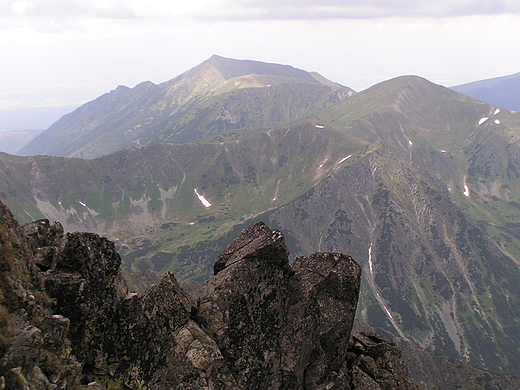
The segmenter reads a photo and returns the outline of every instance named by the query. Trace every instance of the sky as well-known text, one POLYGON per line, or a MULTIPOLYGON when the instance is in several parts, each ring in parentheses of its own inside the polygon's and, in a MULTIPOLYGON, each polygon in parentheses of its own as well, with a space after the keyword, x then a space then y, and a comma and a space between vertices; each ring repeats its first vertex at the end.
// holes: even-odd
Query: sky
POLYGON ((359 91, 377 83, 397 76, 410 74, 422 76, 436 83, 448 86, 520 72, 520 1, 514 0, 184 0, 0 0, 0 111, 14 108, 80 105, 122 85, 132 87, 146 80, 159 83, 169 80, 206 60, 213 54, 238 59, 247 59, 291 65, 298 68, 317 72, 330 79, 359 91))

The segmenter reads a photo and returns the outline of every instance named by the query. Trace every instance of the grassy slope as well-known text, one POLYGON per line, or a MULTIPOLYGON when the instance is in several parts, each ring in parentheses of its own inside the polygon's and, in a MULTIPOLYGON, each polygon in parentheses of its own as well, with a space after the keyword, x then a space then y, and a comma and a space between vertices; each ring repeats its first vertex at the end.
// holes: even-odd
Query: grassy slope
MULTIPOLYGON (((0 173, 6 181, 3 198, 23 222, 42 215, 25 211, 39 209, 52 219, 60 220, 69 231, 79 229, 106 232, 121 240, 123 255, 142 249, 125 264, 130 267, 132 261, 144 268, 155 251, 170 252, 176 255, 199 242, 219 238, 241 221, 286 203, 305 193, 329 170, 343 158, 365 145, 332 129, 318 128, 313 123, 303 122, 254 134, 226 142, 177 145, 159 144, 123 151, 94 160, 36 157, 26 158, 3 155, 4 168, 0 173), (196 198, 195 189, 212 204, 208 209, 196 198), (140 236, 151 236, 144 246, 140 236), (17 181, 8 181, 9 174, 17 181), (24 197, 11 196, 17 193, 24 197)), ((151 265, 154 270, 176 269, 180 264, 174 260, 173 264, 151 265)))

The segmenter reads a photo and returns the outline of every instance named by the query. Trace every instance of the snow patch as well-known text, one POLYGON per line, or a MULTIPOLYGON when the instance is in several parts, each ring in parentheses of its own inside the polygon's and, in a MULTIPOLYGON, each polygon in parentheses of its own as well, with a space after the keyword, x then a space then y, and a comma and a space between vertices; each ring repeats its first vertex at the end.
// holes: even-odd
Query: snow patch
POLYGON ((325 128, 324 127, 324 126, 316 124, 316 126, 314 127, 321 129, 325 128))
POLYGON ((338 164, 340 164, 351 157, 351 155, 349 155, 340 160, 338 164))
POLYGON ((408 140, 409 145, 412 146, 413 144, 414 143, 410 140, 408 140))
POLYGON ((464 184, 464 195, 467 197, 471 196, 470 195, 469 187, 466 185, 468 184, 464 184))
POLYGON ((493 115, 498 115, 496 114, 500 113, 500 109, 497 108, 494 113, 493 115))
POLYGON ((500 120, 497 119, 493 122, 495 122, 495 124, 499 125, 501 123, 500 120))
POLYGON ((488 117, 484 117, 480 119, 478 123, 480 125, 481 125, 489 119, 488 117))
POLYGON ((271 87, 271 84, 267 84, 269 85, 266 85, 266 87, 271 87))
POLYGON ((79 204, 85 207, 86 207, 86 204, 84 202, 80 201, 78 201, 79 204))
POLYGON ((199 194, 197 190, 198 189, 194 189, 194 191, 199 200, 204 206, 204 207, 208 208, 212 205, 211 204, 204 196, 199 194))
POLYGON ((393 317, 389 310, 386 308, 387 307, 383 305, 383 308, 387 314, 390 318, 391 319, 393 319, 393 317))
POLYGON ((368 262, 369 262, 369 266, 370 274, 373 274, 373 270, 372 255, 372 244, 371 242, 370 247, 368 253, 369 257, 368 262))
POLYGON ((447 151, 443 149, 441 149, 440 152, 443 153, 447 153, 447 151))
POLYGON ((383 300, 378 292, 376 292, 376 295, 378 299, 378 301, 390 319, 393 320, 393 317, 391 313, 386 306, 383 301, 383 300))

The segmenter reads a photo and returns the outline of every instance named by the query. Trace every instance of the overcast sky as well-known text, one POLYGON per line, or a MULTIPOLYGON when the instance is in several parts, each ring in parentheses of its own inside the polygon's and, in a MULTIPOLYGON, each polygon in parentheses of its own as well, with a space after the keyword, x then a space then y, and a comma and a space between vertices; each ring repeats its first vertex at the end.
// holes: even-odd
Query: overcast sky
POLYGON ((121 84, 131 87, 146 80, 158 83, 168 80, 199 64, 214 54, 234 58, 280 63, 315 72, 359 91, 381 81, 405 74, 420 75, 436 83, 448 86, 520 72, 520 0, 215 0, 0 0, 0 111, 9 108, 83 103, 111 90, 121 84))

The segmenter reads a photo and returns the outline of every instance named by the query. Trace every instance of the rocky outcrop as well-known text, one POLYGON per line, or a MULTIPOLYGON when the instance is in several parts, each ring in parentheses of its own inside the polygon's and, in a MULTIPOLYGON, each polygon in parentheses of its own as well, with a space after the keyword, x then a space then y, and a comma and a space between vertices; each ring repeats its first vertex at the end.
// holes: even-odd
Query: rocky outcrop
MULTIPOLYGON (((36 246, 53 241, 48 222, 37 224, 33 226, 36 233, 43 224, 43 235, 34 234, 31 239, 26 239, 21 228, 6 207, 0 201, 0 389, 26 390, 68 389, 78 388, 81 376, 81 365, 70 351, 69 331, 70 319, 53 312, 52 303, 45 291, 43 278, 37 264, 53 257, 50 253, 35 250, 36 246)), ((59 225, 55 225, 54 231, 60 236, 59 225)))
POLYGON ((215 264, 216 275, 205 284, 198 305, 197 318, 211 332, 225 357, 231 372, 245 388, 294 389, 345 388, 350 381, 345 358, 359 292, 360 268, 349 256, 332 253, 321 253, 299 258, 290 266, 288 260, 288 251, 280 232, 272 230, 262 223, 258 223, 243 233, 224 251, 215 264))
POLYGON ((401 359, 401 351, 397 348, 393 342, 388 342, 378 333, 372 331, 355 333, 352 337, 348 352, 348 363, 352 370, 353 379, 352 382, 352 389, 395 390, 413 390, 418 388, 416 384, 412 382, 408 379, 408 369, 405 363, 401 359))
POLYGON ((215 264, 215 275, 203 286, 197 301, 183 289, 172 273, 167 273, 160 282, 140 294, 130 293, 120 268, 121 259, 110 241, 91 233, 64 234, 60 224, 43 220, 19 227, 6 208, 2 208, 1 235, 2 252, 1 307, 2 356, 0 360, 0 388, 31 390, 42 389, 308 389, 415 389, 406 378, 406 368, 400 360, 395 347, 372 335, 350 337, 358 299, 361 269, 349 256, 337 253, 318 253, 298 258, 289 265, 288 251, 281 233, 260 222, 241 233, 218 258, 215 264))
POLYGON ((389 340, 381 342, 394 346, 394 350, 398 352, 402 361, 406 366, 409 378, 419 385, 421 390, 467 389, 476 390, 513 390, 520 389, 520 377, 509 374, 498 373, 477 368, 469 364, 428 351, 417 346, 412 342, 396 336, 380 328, 376 329, 366 324, 356 320, 353 327, 354 340, 358 334, 367 335, 377 334, 380 340, 389 340))

